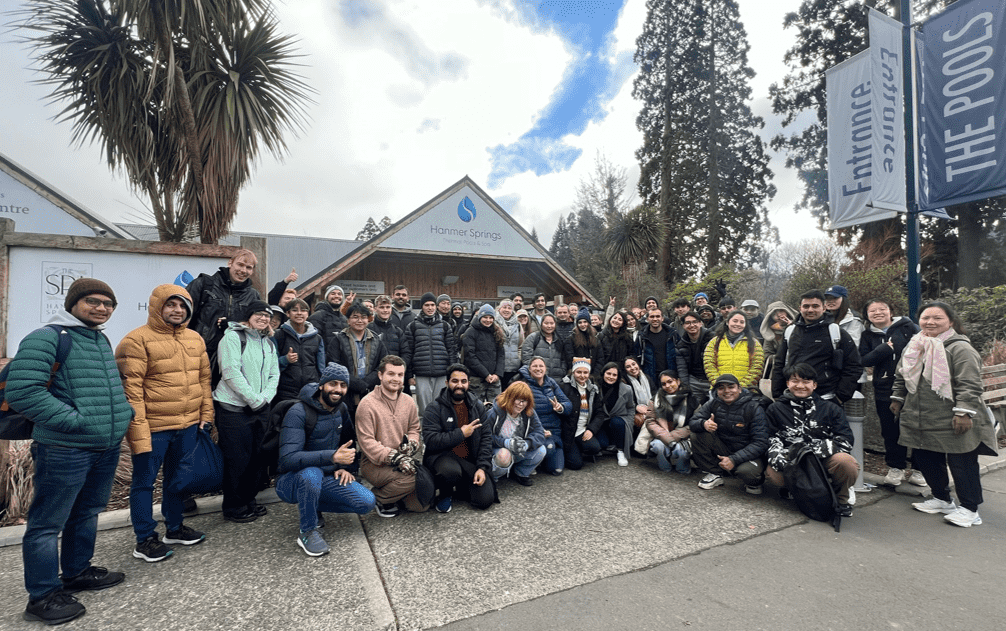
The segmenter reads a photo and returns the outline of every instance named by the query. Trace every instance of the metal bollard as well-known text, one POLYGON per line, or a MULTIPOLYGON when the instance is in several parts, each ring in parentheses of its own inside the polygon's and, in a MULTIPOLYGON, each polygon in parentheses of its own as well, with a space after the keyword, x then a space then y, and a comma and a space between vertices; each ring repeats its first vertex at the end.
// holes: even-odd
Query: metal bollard
POLYGON ((853 393, 853 397, 844 404, 845 413, 854 437, 854 442, 852 454, 859 464, 859 471, 854 489, 857 492, 869 492, 873 489, 863 483, 863 470, 865 465, 863 443, 863 427, 866 411, 866 397, 859 391, 853 393))

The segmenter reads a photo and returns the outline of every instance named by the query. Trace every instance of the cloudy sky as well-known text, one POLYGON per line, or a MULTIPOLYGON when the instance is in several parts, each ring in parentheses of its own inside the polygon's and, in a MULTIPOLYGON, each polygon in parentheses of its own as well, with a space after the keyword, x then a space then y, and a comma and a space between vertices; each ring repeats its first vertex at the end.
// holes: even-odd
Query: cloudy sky
MULTIPOLYGON (((289 140, 289 153, 282 162, 265 155, 251 184, 243 190, 235 230, 353 239, 368 217, 400 219, 467 174, 529 230, 536 228, 546 248, 559 216, 569 212, 577 184, 591 173, 598 152, 627 170, 633 185, 639 174, 633 153, 642 142, 634 121, 639 108, 631 95, 635 42, 645 19, 645 0, 536 2, 461 0, 383 0, 377 1, 289 0, 276 6, 283 31, 300 37, 304 77, 316 89, 307 132, 289 140)), ((0 151, 85 206, 114 221, 136 222, 146 202, 133 196, 124 178, 108 171, 96 146, 71 147, 69 125, 52 120, 60 108, 45 101, 46 88, 35 84, 28 52, 8 30, 0 43, 0 115, 5 122, 0 151)), ((768 102, 768 86, 784 76, 783 53, 793 42, 793 32, 782 30, 783 15, 799 6, 799 0, 740 0, 741 16, 749 36, 755 111, 766 120, 765 140, 780 130, 768 102)), ((817 235, 815 219, 792 211, 802 192, 794 174, 783 167, 783 156, 772 156, 778 195, 769 204, 771 218, 786 241, 817 235)))

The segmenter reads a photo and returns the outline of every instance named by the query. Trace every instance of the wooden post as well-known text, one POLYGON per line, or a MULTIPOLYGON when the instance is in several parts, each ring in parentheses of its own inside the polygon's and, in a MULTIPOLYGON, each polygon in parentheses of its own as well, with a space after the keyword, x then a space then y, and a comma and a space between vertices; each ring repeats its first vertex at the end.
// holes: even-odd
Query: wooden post
POLYGON ((267 240, 263 237, 258 237, 242 236, 240 240, 240 246, 255 253, 258 262, 255 267, 255 271, 252 277, 252 285, 259 293, 263 301, 267 301, 267 297, 270 287, 267 286, 268 280, 268 263, 267 240))
POLYGON ((15 229, 15 222, 8 218, 0 218, 0 360, 7 357, 7 331, 8 313, 10 301, 9 280, 10 267, 9 250, 4 238, 9 233, 13 233, 15 229))

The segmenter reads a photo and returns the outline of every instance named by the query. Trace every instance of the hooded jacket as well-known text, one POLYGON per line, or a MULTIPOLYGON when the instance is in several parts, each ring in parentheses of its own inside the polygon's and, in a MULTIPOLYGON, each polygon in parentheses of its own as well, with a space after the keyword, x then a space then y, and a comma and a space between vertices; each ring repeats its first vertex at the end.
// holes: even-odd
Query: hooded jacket
POLYGON ((319 387, 317 383, 309 383, 302 388, 298 396, 301 403, 292 405, 284 417, 280 433, 278 469, 280 474, 302 470, 309 467, 316 467, 327 473, 333 473, 338 469, 346 469, 353 473, 357 470, 359 457, 350 465, 333 464, 333 456, 341 445, 356 438, 354 426, 346 405, 342 402, 333 410, 326 409, 318 398, 319 387), (305 433, 306 407, 310 407, 316 412, 317 421, 309 437, 305 433))
POLYGON ((348 392, 362 396, 373 389, 379 382, 377 369, 381 360, 387 353, 384 345, 379 336, 372 330, 366 327, 363 338, 365 362, 365 373, 363 378, 358 376, 357 359, 357 342, 351 329, 347 328, 333 335, 328 353, 328 361, 339 363, 348 369, 350 376, 350 380, 348 384, 348 392))
POLYGON ((732 374, 737 377, 742 387, 749 388, 758 386, 764 362, 761 344, 751 335, 755 348, 750 352, 747 337, 743 335, 733 346, 726 336, 718 339, 714 337, 708 344, 704 352, 705 375, 712 384, 721 374, 732 374))
POLYGON ((525 369, 534 357, 540 357, 544 360, 547 370, 547 375, 553 379, 561 379, 567 373, 564 357, 563 341, 553 332, 551 344, 546 340, 540 331, 534 331, 527 336, 523 344, 521 358, 522 365, 525 369))
POLYGON ((152 432, 184 429, 200 421, 213 422, 213 412, 210 365, 202 337, 187 327, 189 318, 179 325, 168 324, 162 317, 163 308, 168 299, 180 297, 191 317, 191 298, 187 291, 176 285, 164 284, 155 288, 148 302, 148 322, 126 335, 118 345, 115 354, 125 393, 135 413, 127 432, 127 441, 134 454, 150 452, 152 432))
POLYGON ((224 337, 220 343, 218 356, 222 377, 213 394, 213 399, 234 411, 240 411, 246 408, 256 411, 266 407, 278 391, 279 369, 277 352, 271 338, 263 337, 260 332, 239 322, 230 322, 224 337), (243 331, 245 338, 245 347, 242 353, 239 331, 243 331))
POLYGON ((777 310, 784 310, 789 316, 791 322, 796 320, 798 313, 781 301, 777 301, 771 303, 765 313, 760 328, 760 332, 763 342, 764 354, 766 358, 774 357, 783 334, 785 327, 781 328, 778 333, 780 339, 776 340, 776 331, 771 327, 775 320, 772 316, 777 310))
POLYGON ((797 443, 806 443, 819 458, 826 459, 837 453, 850 453, 854 443, 854 436, 842 408, 830 401, 825 400, 814 394, 804 399, 798 399, 787 389, 780 398, 767 408, 766 416, 770 440, 767 456, 768 464, 778 472, 783 472, 790 462, 789 457, 790 448, 797 443), (815 410, 814 415, 806 414, 812 404, 815 410))
POLYGON ((532 392, 534 399, 536 415, 543 426, 551 431, 561 431, 561 416, 570 414, 573 405, 554 379, 546 374, 541 385, 531 376, 527 366, 522 366, 519 371, 519 378, 528 384, 532 392), (556 399, 562 407, 561 411, 557 413, 553 408, 551 402, 552 397, 556 399))
POLYGON ((431 316, 421 315, 414 319, 405 330, 405 341, 402 351, 402 358, 408 366, 407 372, 415 376, 428 377, 439 377, 447 374, 447 368, 457 359, 456 340, 451 325, 435 314, 431 316))
POLYGON ((250 278, 240 283, 231 282, 229 267, 222 267, 212 275, 201 274, 186 287, 192 301, 192 311, 188 326, 204 339, 211 362, 215 359, 217 347, 224 334, 223 330, 217 326, 217 320, 224 316, 228 322, 240 320, 247 306, 253 301, 261 299, 259 293, 253 286, 250 278))
MULTIPOLYGON (((528 444, 528 452, 532 452, 545 444, 545 439, 543 426, 536 412, 527 415, 526 411, 519 416, 521 422, 512 435, 522 437, 528 444)), ((484 425, 492 430, 491 437, 494 449, 504 448, 505 439, 499 434, 508 414, 495 401, 486 413, 484 425)))
POLYGON ((518 321, 515 313, 512 313, 509 320, 503 318, 497 309, 495 313, 495 322, 500 326, 504 336, 504 349, 505 353, 504 370, 505 373, 515 372, 521 367, 521 349, 524 339, 523 329, 518 321))
POLYGON ((290 322, 285 322, 276 333, 273 340, 277 350, 280 373, 277 398, 281 400, 298 399, 302 387, 312 382, 317 382, 326 364, 326 348, 319 331, 307 320, 305 334, 297 334, 290 322), (287 355, 291 347, 298 356, 298 361, 294 363, 289 362, 287 355))

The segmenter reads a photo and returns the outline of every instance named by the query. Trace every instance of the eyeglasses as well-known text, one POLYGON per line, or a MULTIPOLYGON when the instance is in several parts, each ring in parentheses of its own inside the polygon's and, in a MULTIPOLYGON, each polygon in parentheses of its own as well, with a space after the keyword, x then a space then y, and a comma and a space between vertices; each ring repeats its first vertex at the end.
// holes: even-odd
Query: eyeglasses
POLYGON ((103 300, 91 297, 85 297, 84 300, 85 304, 93 308, 97 307, 102 306, 110 310, 114 309, 116 305, 112 300, 103 300))
POLYGON ((273 317, 271 312, 258 312, 251 315, 253 316, 250 317, 262 317, 269 318, 273 317))

